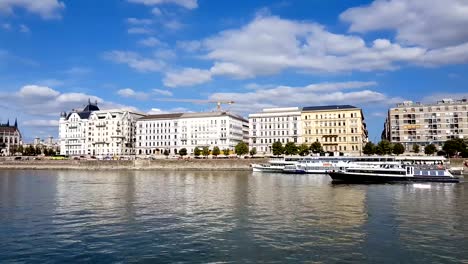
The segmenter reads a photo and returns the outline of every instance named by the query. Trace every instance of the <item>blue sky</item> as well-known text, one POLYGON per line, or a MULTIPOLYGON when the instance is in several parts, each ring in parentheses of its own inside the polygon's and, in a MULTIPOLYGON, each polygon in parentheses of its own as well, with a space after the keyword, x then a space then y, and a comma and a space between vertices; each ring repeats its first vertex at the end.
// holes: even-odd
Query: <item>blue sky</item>
POLYGON ((430 102, 449 97, 456 98, 467 97, 468 65, 468 2, 464 0, 431 0, 423 1, 401 0, 351 1, 334 0, 256 1, 158 0, 72 1, 62 0, 0 0, 0 122, 17 117, 26 141, 36 137, 57 136, 57 125, 60 112, 82 107, 89 99, 98 100, 101 108, 126 107, 146 113, 185 111, 210 111, 215 105, 182 102, 177 99, 228 99, 237 102, 227 109, 246 115, 265 107, 325 105, 330 104, 352 104, 363 108, 371 140, 379 140, 387 108, 403 100, 430 102))

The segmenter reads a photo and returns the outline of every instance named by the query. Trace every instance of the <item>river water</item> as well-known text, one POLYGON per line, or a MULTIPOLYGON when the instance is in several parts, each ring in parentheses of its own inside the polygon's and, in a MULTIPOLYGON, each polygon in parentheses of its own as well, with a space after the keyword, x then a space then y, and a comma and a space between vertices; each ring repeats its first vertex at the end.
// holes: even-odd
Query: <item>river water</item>
POLYGON ((278 263, 316 262, 321 263, 366 263, 468 263, 468 184, 420 184, 334 185, 326 175, 297 175, 259 174, 248 172, 191 172, 103 171, 0 171, 0 263, 67 263, 78 262, 165 263, 180 262, 195 263, 218 262, 255 263, 259 262, 278 263))

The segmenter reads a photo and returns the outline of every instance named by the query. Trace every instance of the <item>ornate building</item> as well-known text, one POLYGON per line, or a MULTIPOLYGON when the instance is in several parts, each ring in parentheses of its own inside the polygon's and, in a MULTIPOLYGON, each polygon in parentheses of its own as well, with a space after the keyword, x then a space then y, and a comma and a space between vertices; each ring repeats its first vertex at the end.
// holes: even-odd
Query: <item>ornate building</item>
POLYGON ((68 114, 64 112, 61 115, 59 129, 60 152, 63 155, 75 156, 88 155, 110 156, 123 155, 131 155, 135 154, 135 124, 138 119, 145 115, 124 109, 100 110, 96 103, 89 102, 88 104, 82 111, 74 110, 68 114))
POLYGON ((18 147, 22 145, 22 136, 20 131, 18 127, 17 121, 16 119, 14 125, 11 126, 9 121, 5 124, 0 124, 0 155, 2 156, 6 156, 13 155, 15 151, 18 147))

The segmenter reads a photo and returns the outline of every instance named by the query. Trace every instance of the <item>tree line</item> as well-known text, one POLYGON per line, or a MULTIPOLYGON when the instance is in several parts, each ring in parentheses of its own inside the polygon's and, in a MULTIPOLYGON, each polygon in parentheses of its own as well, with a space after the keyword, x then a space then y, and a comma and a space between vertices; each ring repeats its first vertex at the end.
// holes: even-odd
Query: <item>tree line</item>
MULTIPOLYGON (((222 154, 221 153, 227 156, 231 154, 231 150, 227 148, 222 150, 217 146, 214 146, 212 150, 210 150, 208 146, 204 146, 202 147, 195 147, 194 152, 194 156, 197 157, 203 156, 207 158, 210 154, 216 157, 222 154)), ((256 148, 252 148, 249 153, 249 149, 248 146, 245 142, 241 142, 236 145, 234 149, 234 153, 239 156, 249 154, 253 157, 257 153, 256 148)), ((186 148, 183 148, 178 151, 178 155, 182 157, 188 155, 188 152, 186 148)), ((169 156, 169 152, 167 149, 164 153, 164 155, 169 156)))
POLYGON ((56 151, 50 148, 43 147, 39 146, 34 146, 30 145, 24 148, 21 144, 20 146, 11 146, 10 149, 10 153, 13 155, 19 154, 27 156, 34 156, 44 154, 42 155, 49 156, 53 156, 57 154, 56 151))
MULTIPOLYGON (((460 156, 464 158, 468 157, 468 146, 467 142, 462 139, 450 139, 444 143, 441 151, 437 151, 437 147, 433 144, 429 144, 425 146, 423 150, 426 155, 432 155, 436 154, 442 156, 447 156, 451 157, 456 156, 460 156)), ((399 155, 405 153, 405 148, 403 144, 399 143, 393 144, 387 140, 383 140, 375 144, 369 141, 364 147, 362 152, 366 155, 387 155, 392 154, 399 155)), ((413 145, 412 151, 417 154, 420 153, 421 149, 419 145, 413 145)))

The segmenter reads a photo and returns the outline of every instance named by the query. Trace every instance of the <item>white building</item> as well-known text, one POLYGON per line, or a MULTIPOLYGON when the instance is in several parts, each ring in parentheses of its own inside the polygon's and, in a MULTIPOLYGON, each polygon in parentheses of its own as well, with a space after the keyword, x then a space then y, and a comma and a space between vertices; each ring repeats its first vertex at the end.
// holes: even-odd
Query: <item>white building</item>
POLYGON ((213 146, 218 146, 221 150, 226 149, 234 150, 234 148, 238 143, 243 141, 247 144, 248 128, 248 122, 243 118, 234 114, 226 112, 204 112, 200 113, 181 113, 167 114, 149 115, 137 121, 136 130, 136 138, 137 142, 136 149, 137 155, 163 154, 166 149, 171 154, 177 154, 181 148, 186 148, 188 153, 191 155, 196 147, 208 147, 212 150, 213 146))
POLYGON ((88 154, 93 155, 107 156, 122 155, 135 155, 135 126, 137 120, 145 116, 142 114, 123 109, 114 109, 112 110, 107 110, 95 111, 90 114, 88 128, 88 143, 87 141, 88 154))
POLYGON ((59 123, 59 133, 60 155, 84 155, 89 154, 87 141, 88 141, 87 133, 88 127, 88 121, 90 114, 94 111, 100 111, 96 103, 94 104, 89 101, 87 106, 81 111, 75 110, 67 114, 66 112, 62 112, 59 123))
POLYGON ((22 145, 22 136, 20 131, 18 127, 17 121, 15 119, 15 124, 11 127, 9 121, 5 124, 0 124, 0 156, 3 156, 14 155, 17 148, 22 145))
POLYGON ((290 107, 286 108, 276 108, 264 109, 262 112, 249 115, 249 142, 250 148, 256 147, 258 153, 272 153, 272 144, 278 141, 284 144, 288 142, 293 142, 297 145, 302 143, 300 134, 302 130, 301 127, 301 110, 297 107, 290 107))
POLYGON ((74 111, 68 114, 62 113, 60 120, 59 136, 60 138, 60 149, 62 155, 98 155, 102 156, 131 155, 135 154, 135 124, 138 119, 145 116, 143 114, 135 113, 125 109, 100 110, 97 105, 90 102, 83 111, 74 111))

